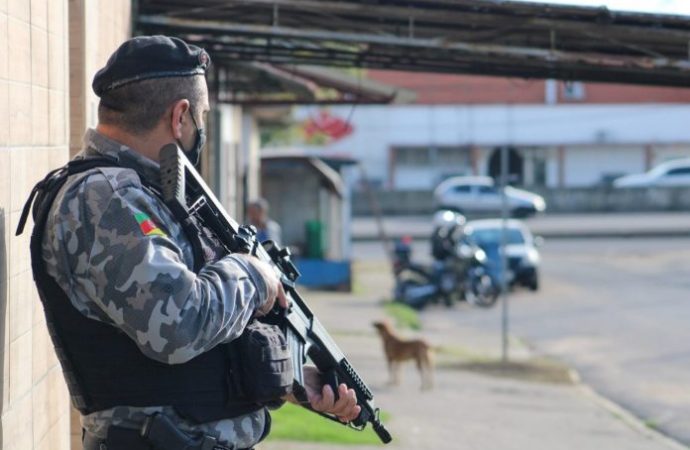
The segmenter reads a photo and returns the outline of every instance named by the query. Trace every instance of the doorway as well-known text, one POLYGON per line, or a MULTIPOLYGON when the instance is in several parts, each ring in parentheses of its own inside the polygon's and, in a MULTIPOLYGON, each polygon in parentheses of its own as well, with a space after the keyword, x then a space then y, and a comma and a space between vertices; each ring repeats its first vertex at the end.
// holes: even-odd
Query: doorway
MULTIPOLYGON (((508 147, 508 184, 513 185, 522 185, 524 182, 524 160, 522 155, 513 147, 508 147)), ((488 171, 488 175, 492 177, 499 185, 501 174, 501 147, 495 147, 489 159, 488 171)))

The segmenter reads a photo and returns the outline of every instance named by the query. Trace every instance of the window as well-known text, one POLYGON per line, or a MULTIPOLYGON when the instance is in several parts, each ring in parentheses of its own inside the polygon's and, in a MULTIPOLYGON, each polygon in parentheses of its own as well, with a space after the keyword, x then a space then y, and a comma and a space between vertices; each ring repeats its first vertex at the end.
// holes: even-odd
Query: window
POLYGON ((454 186, 452 190, 455 193, 470 193, 471 191, 471 187, 468 185, 457 185, 459 186, 454 186))
MULTIPOLYGON (((502 228, 484 228, 486 229, 473 230, 471 236, 478 245, 483 246, 496 245, 502 243, 502 228)), ((525 238, 520 229, 512 228, 507 228, 507 244, 525 244, 525 238)))
POLYGON ((395 153, 395 164, 399 166, 429 167, 438 168, 464 168, 470 166, 470 158, 469 149, 462 147, 399 147, 394 149, 395 153))
POLYGON ((563 96, 564 100, 573 101, 581 101, 585 99, 585 87, 584 83, 580 82, 565 82, 563 86, 563 96))
POLYGON ((493 186, 479 186, 479 193, 482 194, 495 194, 497 193, 497 189, 493 186))
POLYGON ((431 162, 430 152, 428 148, 411 147, 395 148, 395 160, 397 165, 404 166, 412 166, 416 167, 425 166, 429 166, 431 162))
POLYGON ((680 168, 672 169, 667 172, 666 176, 685 176, 690 175, 690 167, 682 167, 680 168))
POLYGON ((466 148, 452 147, 441 147, 435 149, 435 165, 440 167, 461 166, 469 166, 469 152, 466 148))

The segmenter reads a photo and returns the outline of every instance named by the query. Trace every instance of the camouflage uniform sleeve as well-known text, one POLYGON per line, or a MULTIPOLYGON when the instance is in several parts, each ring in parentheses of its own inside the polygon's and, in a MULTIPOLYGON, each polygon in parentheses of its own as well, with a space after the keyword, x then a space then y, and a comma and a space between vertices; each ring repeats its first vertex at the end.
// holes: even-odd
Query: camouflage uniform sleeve
POLYGON ((82 211, 84 221, 93 224, 93 243, 82 271, 73 273, 73 280, 81 286, 82 292, 106 314, 111 321, 133 339, 144 354, 153 359, 170 364, 183 363, 223 342, 231 341, 240 334, 258 306, 266 301, 267 289, 262 277, 245 259, 230 255, 206 266, 197 274, 191 270, 180 247, 170 233, 179 227, 166 217, 156 198, 137 186, 114 188, 107 182, 100 183, 90 180, 91 189, 111 191, 109 200, 96 203, 87 202, 82 211))

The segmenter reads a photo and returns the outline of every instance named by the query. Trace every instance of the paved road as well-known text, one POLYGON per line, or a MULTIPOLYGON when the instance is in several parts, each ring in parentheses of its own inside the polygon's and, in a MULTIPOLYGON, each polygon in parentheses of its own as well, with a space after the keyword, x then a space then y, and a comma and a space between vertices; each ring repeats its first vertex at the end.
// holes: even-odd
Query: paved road
MULTIPOLYGON (((578 369, 584 379, 602 394, 633 411, 649 424, 690 445, 690 238, 673 239, 582 239, 575 241, 551 240, 543 250, 542 290, 537 294, 524 291, 515 291, 510 300, 512 333, 525 339, 539 351, 559 357, 578 369)), ((452 314, 459 327, 482 330, 500 329, 500 307, 489 311, 458 307, 452 314)), ((356 254, 368 258, 383 258, 382 246, 372 243, 358 243, 355 248, 356 254)), ((429 252, 421 243, 415 250, 419 257, 429 252)))
MULTIPOLYGON (((313 310, 363 377, 375 395, 377 404, 391 415, 384 421, 395 440, 385 449, 404 450, 430 449, 447 450, 499 449, 504 450, 579 450, 583 449, 622 450, 680 450, 680 446, 660 437, 616 408, 612 408, 578 384, 566 383, 562 372, 549 382, 535 375, 546 375, 542 369, 535 372, 509 371, 502 376, 489 375, 486 371, 473 371, 463 366, 462 361, 483 361, 496 368, 490 361, 497 361, 496 335, 490 326, 483 332, 474 327, 458 327, 455 322, 470 308, 457 307, 450 311, 445 308, 430 309, 423 314, 423 331, 399 330, 405 336, 422 336, 435 346, 448 350, 436 352, 435 389, 419 391, 420 379, 413 364, 404 365, 400 386, 390 386, 380 341, 370 322, 383 318, 386 314, 380 302, 390 291, 392 280, 380 260, 357 263, 355 277, 357 287, 354 293, 311 291, 303 292, 313 310)), ((347 450, 356 449, 377 450, 380 446, 331 445, 322 442, 316 443, 270 441, 259 445, 260 450, 347 450)), ((534 367, 545 367, 537 362, 540 358, 519 342, 513 341, 513 360, 534 367)))

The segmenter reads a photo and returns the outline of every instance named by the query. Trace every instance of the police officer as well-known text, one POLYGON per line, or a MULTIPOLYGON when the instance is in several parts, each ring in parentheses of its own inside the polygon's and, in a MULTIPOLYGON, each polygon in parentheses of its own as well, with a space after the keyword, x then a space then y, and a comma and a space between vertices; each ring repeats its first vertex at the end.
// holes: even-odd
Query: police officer
MULTIPOLYGON (((168 36, 135 37, 120 46, 93 79, 93 89, 100 98, 97 127, 86 132, 83 149, 76 161, 113 161, 70 171, 51 204, 47 204, 38 259, 32 245, 35 273, 52 337, 68 383, 73 404, 80 410, 85 449, 140 449, 159 448, 140 436, 152 417, 165 417, 181 435, 197 439, 206 448, 230 449, 251 448, 267 434, 271 421, 265 406, 234 400, 227 385, 228 352, 221 348, 241 335, 249 320, 270 311, 276 299, 283 308, 288 303, 279 280, 267 265, 252 257, 236 254, 221 256, 211 242, 204 244, 204 259, 195 272, 195 252, 183 228, 157 194, 159 148, 175 141, 195 163, 205 142, 204 125, 209 106, 204 74, 211 60, 205 50, 168 36)), ((312 408, 337 415, 343 421, 353 420, 360 413, 353 391, 340 384, 337 399, 331 388, 323 384, 314 368, 307 370, 307 391, 312 408)))

